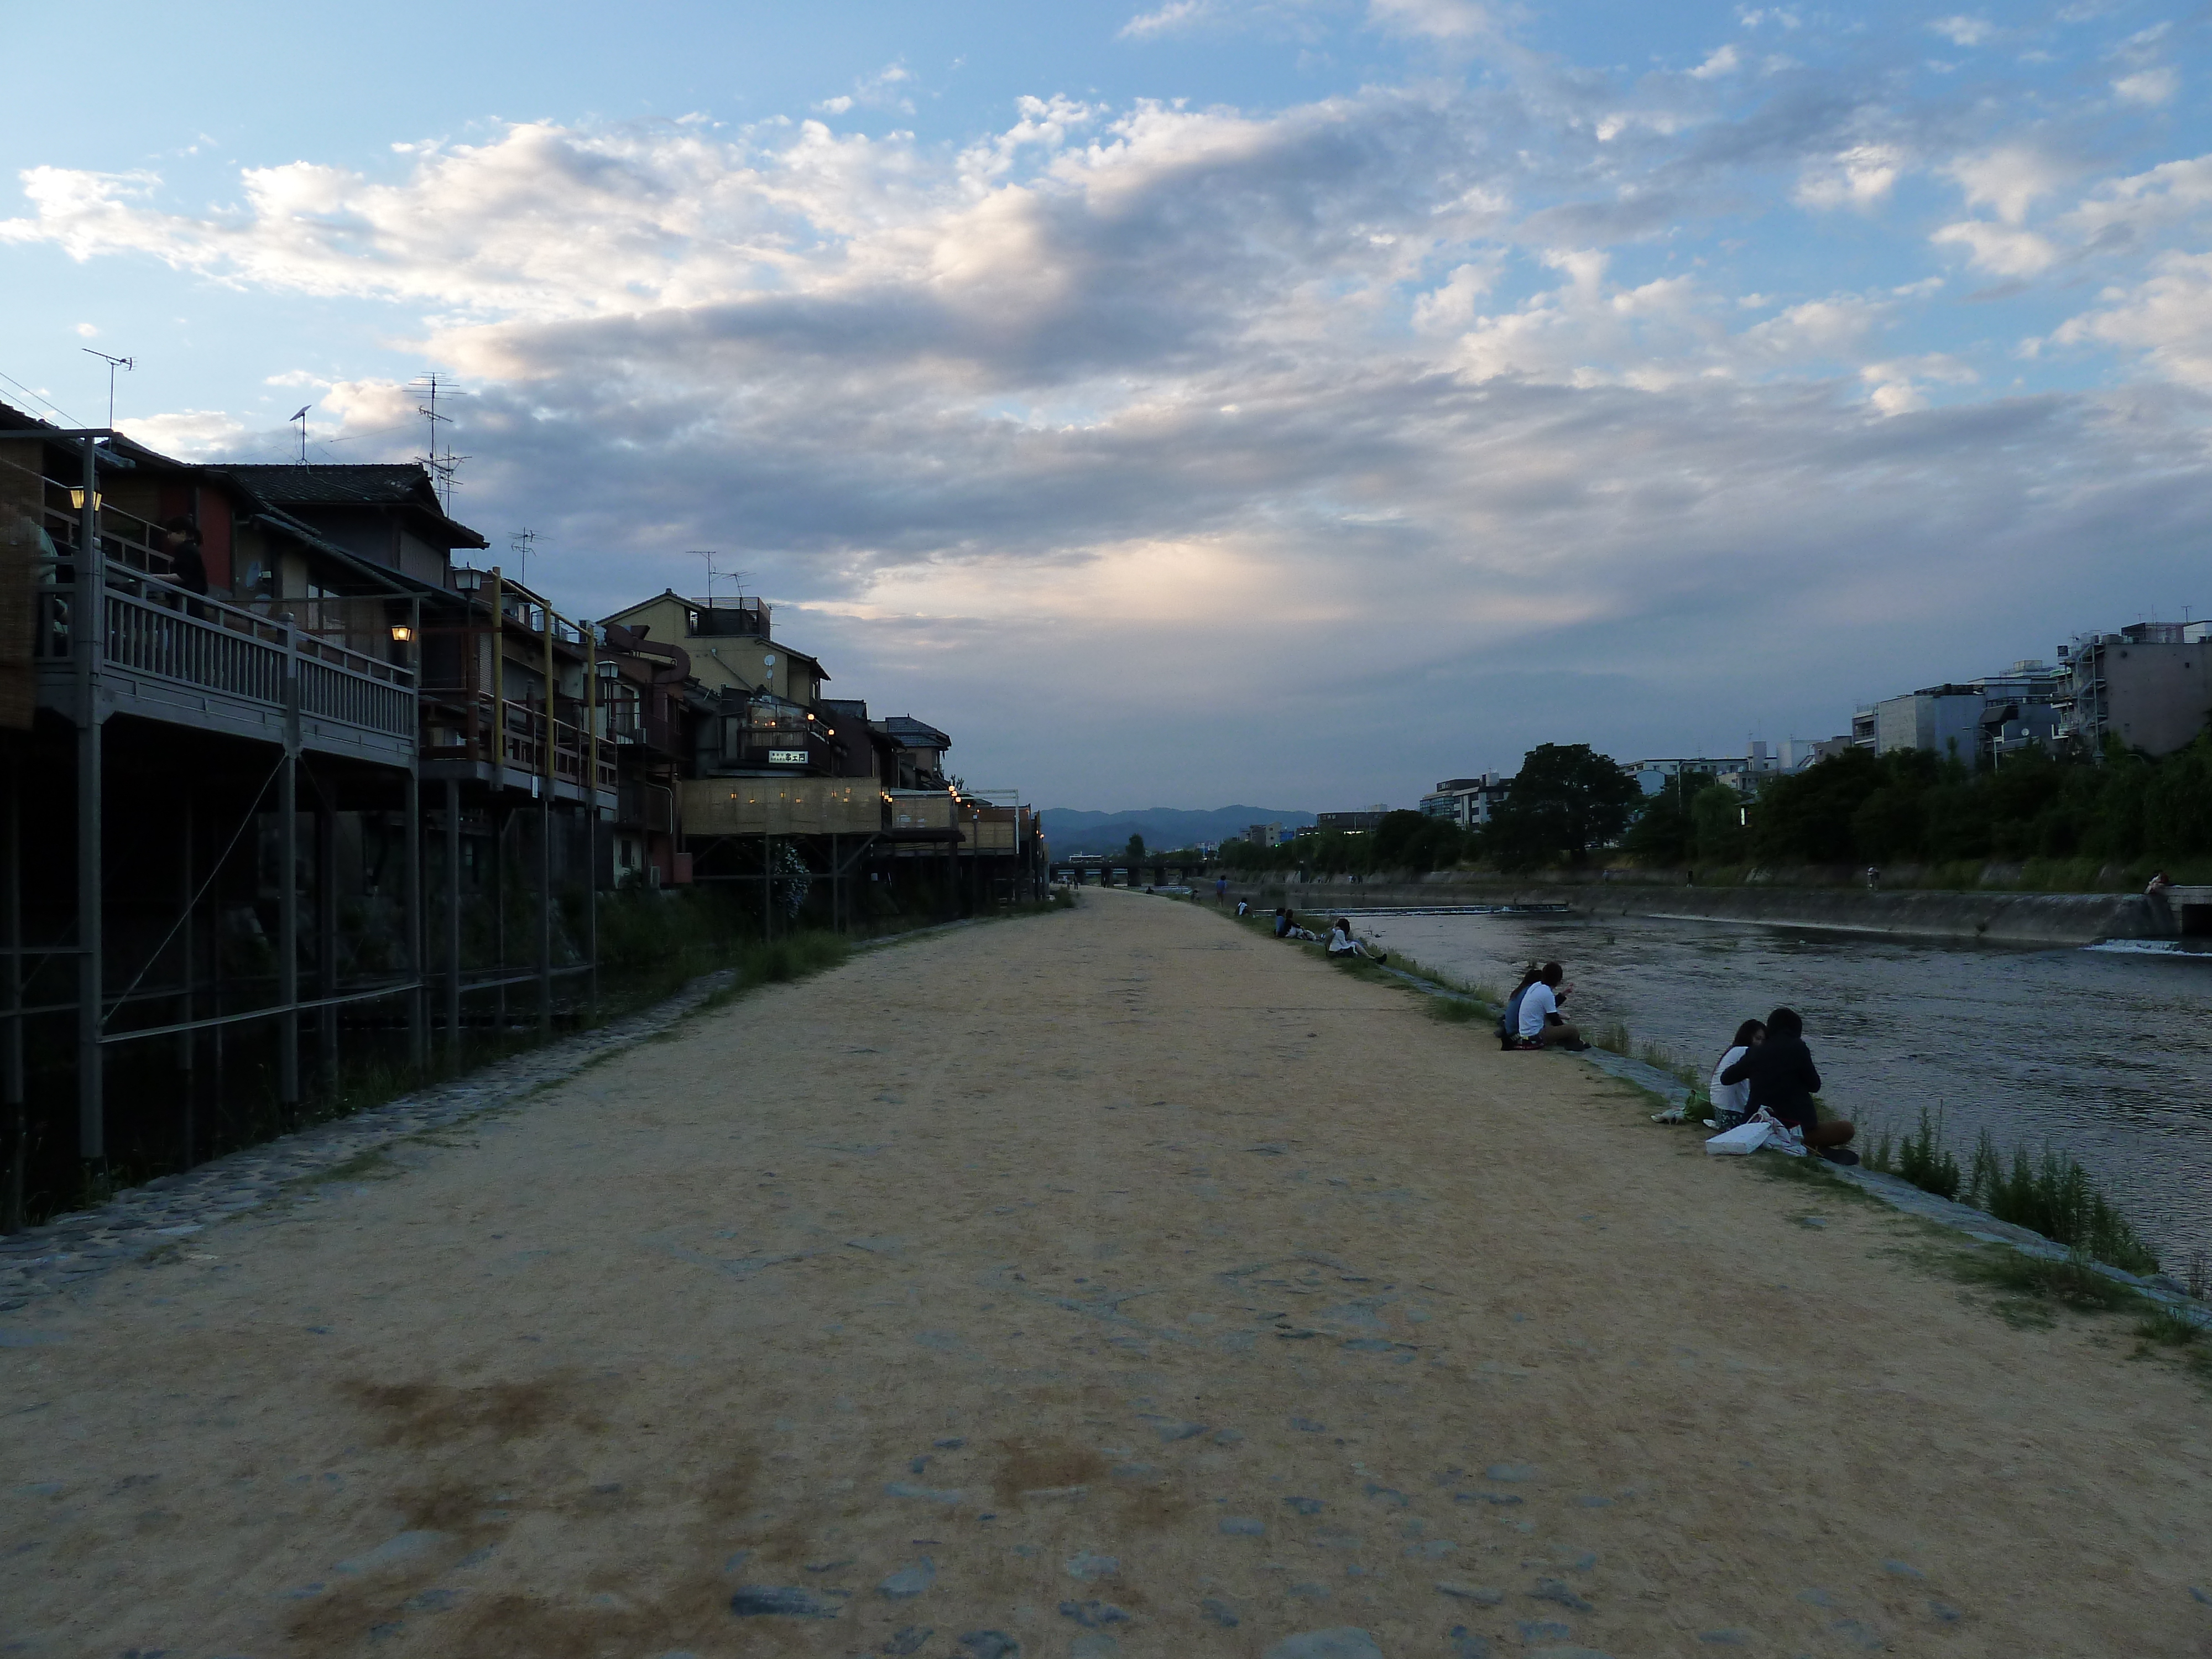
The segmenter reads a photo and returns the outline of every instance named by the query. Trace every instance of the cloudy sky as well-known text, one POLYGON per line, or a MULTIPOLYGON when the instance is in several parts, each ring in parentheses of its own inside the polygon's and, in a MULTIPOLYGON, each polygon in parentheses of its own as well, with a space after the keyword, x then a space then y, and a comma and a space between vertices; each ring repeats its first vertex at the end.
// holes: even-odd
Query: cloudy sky
POLYGON ((10 58, 50 65, 0 106, 0 398, 83 422, 104 419, 106 373, 85 347, 137 359, 118 388, 118 424, 179 455, 283 459, 302 402, 319 459, 398 459, 422 447, 412 378, 452 377, 461 516, 494 540, 534 530, 528 576, 570 611, 599 615, 665 586, 702 592, 711 549, 850 695, 947 726, 967 781, 1073 807, 1408 805, 1439 777, 1514 767, 1534 742, 1588 740, 1616 755, 1741 753, 1747 738, 1833 734, 1856 702, 2040 656, 2077 631, 2212 612, 2212 64, 2203 9, 2150 3, 1978 9, 1347 0, 876 3, 270 7, 104 7, 95 63, 76 76, 82 21, 58 7, 10 16, 10 58))

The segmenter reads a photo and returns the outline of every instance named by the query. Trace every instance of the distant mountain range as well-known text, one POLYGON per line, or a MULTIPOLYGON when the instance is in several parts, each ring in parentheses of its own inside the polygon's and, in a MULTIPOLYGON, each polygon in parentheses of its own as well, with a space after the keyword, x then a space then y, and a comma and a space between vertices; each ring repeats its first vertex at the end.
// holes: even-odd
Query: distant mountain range
POLYGON ((1316 816, 1309 811, 1238 805, 1204 811, 1160 808, 1109 812, 1053 808, 1041 808, 1044 835, 1055 856, 1087 852, 1105 853, 1122 851, 1131 834, 1141 835, 1148 850, 1168 851, 1202 842, 1218 842, 1257 823, 1279 823, 1286 829, 1312 825, 1316 816))

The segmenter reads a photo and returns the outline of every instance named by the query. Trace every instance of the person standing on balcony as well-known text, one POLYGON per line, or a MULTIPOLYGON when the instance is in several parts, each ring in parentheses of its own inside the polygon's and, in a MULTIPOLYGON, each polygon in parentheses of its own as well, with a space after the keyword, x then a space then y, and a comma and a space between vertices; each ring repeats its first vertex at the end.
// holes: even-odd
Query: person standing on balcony
POLYGON ((170 560, 171 570, 168 581, 189 592, 203 598, 210 592, 200 533, 194 519, 190 514, 178 514, 165 522, 162 550, 170 560))

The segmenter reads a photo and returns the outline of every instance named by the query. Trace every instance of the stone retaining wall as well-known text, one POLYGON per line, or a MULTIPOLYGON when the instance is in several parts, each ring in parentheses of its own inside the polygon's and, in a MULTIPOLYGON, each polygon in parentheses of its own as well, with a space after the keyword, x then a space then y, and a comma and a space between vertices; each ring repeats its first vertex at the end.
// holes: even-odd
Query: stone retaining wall
POLYGON ((1540 882, 1418 880, 1354 882, 1344 878, 1317 878, 1304 883, 1232 882, 1232 893, 1267 908, 1285 901, 1301 909, 1476 903, 1566 904, 1576 915, 1664 917, 1786 925, 1888 935, 2024 945, 2083 945, 2104 939, 2166 937, 2176 932, 2172 917, 2138 895, 1866 890, 1756 885, 1716 888, 1621 882, 1570 884, 1540 882), (1279 885, 1287 896, 1283 901, 1261 896, 1279 885))

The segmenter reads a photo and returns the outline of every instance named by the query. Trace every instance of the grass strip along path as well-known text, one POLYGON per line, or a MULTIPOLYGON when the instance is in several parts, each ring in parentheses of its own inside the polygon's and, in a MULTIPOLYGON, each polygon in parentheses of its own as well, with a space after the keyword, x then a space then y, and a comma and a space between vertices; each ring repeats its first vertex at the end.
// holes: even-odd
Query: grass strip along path
POLYGON ((0 1318, 0 1651, 41 1655, 398 1656, 921 1655, 943 1659, 1212 1654, 1311 1659, 1521 1654, 2181 1654, 2212 1651, 2208 1404, 2185 1368, 2131 1359, 2128 1327, 2106 1316, 2007 1321, 1921 1259, 1939 1248, 1921 1224, 1819 1184, 1765 1179, 1656 1127, 1621 1085, 1551 1055, 1504 1054, 1391 983, 1348 975, 1191 906, 1093 891, 1076 912, 923 939, 747 998, 426 1149, 393 1172, 205 1230, 177 1253, 0 1318))

